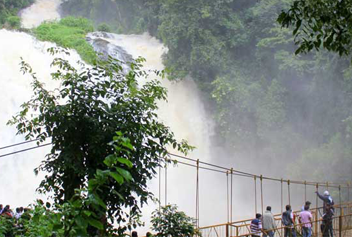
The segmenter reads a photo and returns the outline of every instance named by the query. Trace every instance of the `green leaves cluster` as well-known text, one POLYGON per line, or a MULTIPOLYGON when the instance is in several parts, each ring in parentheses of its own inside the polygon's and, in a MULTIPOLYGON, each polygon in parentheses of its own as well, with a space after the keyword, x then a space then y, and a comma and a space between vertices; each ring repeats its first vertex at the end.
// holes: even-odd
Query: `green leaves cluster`
POLYGON ((283 11, 278 18, 278 22, 284 27, 293 27, 293 35, 295 38, 295 43, 298 47, 296 54, 309 52, 313 49, 318 50, 324 48, 330 51, 337 52, 341 56, 350 54, 352 42, 351 37, 351 13, 352 1, 334 1, 324 0, 320 1, 308 0, 293 0, 289 9, 283 11))
POLYGON ((183 212, 178 210, 177 205, 165 205, 167 206, 162 206, 160 210, 158 209, 153 212, 151 221, 152 225, 152 229, 158 233, 154 236, 160 236, 165 237, 172 236, 189 237, 193 236, 198 233, 194 225, 195 220, 189 217, 183 212))

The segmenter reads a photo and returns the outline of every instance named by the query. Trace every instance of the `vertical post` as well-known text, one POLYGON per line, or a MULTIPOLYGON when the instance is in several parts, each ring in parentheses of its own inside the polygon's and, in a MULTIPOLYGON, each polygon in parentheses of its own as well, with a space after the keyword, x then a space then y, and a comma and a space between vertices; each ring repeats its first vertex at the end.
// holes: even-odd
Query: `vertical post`
POLYGON ((288 187, 288 195, 289 205, 291 205, 290 191, 290 180, 287 181, 288 187))
POLYGON ((197 159, 197 169, 196 186, 196 218, 197 222, 196 223, 197 225, 197 229, 199 229, 199 159, 197 159))
MULTIPOLYGON (((350 198, 350 181, 348 181, 347 184, 347 203, 348 201, 347 208, 347 214, 350 214, 351 213, 350 198)), ((349 218, 351 218, 350 216, 349 218)))
POLYGON ((167 204, 167 163, 168 161, 166 157, 165 162, 165 207, 167 204))
POLYGON ((226 209, 227 213, 227 223, 231 222, 230 221, 229 214, 230 207, 229 209, 229 181, 228 176, 229 172, 228 174, 229 171, 226 171, 227 187, 227 211, 226 209))
POLYGON ((338 186, 339 192, 339 199, 340 211, 340 215, 343 215, 342 203, 341 194, 341 185, 338 186))
POLYGON ((263 177, 264 176, 260 175, 261 189, 261 205, 262 217, 263 215, 263 209, 264 211, 263 206, 263 184, 262 186, 263 181, 263 177))
MULTIPOLYGON (((231 187, 230 198, 230 221, 232 225, 233 219, 233 168, 231 168, 231 185, 230 189, 231 187)), ((231 237, 232 235, 232 229, 231 227, 230 231, 231 237)))
POLYGON ((307 200, 307 184, 305 180, 304 183, 305 186, 303 187, 305 188, 304 195, 304 202, 308 201, 307 200))
MULTIPOLYGON (((318 224, 319 226, 318 218, 318 214, 319 210, 318 207, 319 209, 318 204, 318 195, 316 195, 316 209, 315 218, 316 222, 315 229, 316 236, 318 236, 318 230, 319 232, 318 224)), ((318 182, 316 185, 316 192, 318 192, 319 186, 318 182)))
POLYGON ((342 237, 342 217, 340 214, 339 219, 339 237, 342 237))
POLYGON ((162 179, 161 174, 161 165, 159 162, 160 167, 159 165, 159 213, 161 209, 161 177, 162 179))
POLYGON ((255 203, 255 216, 257 213, 257 185, 256 178, 257 178, 255 174, 254 177, 254 187, 255 193, 254 191, 255 201, 254 199, 255 203))
POLYGON ((229 224, 226 224, 226 237, 229 237, 229 224))
MULTIPOLYGON (((281 177, 281 216, 283 212, 283 180, 281 177)), ((284 234, 284 230, 285 229, 281 228, 281 235, 282 237, 284 234)), ((281 227, 282 227, 282 221, 281 223, 281 227)))
POLYGON ((351 210, 350 203, 350 182, 347 182, 347 202, 348 202, 347 206, 348 210, 347 208, 347 214, 350 214, 350 208, 351 210))

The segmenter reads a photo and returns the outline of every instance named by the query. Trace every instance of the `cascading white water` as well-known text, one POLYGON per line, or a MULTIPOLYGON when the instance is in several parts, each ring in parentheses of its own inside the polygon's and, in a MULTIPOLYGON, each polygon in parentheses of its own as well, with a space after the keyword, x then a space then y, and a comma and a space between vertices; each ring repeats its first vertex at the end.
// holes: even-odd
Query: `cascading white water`
POLYGON ((61 19, 59 14, 58 9, 61 3, 61 0, 36 0, 35 4, 33 4, 29 7, 25 9, 21 12, 22 26, 26 28, 30 28, 39 26, 43 21, 48 21, 57 19, 61 19))
MULTIPOLYGON (((30 86, 30 79, 19 72, 20 56, 32 66, 39 78, 43 79, 47 85, 54 87, 58 84, 50 79, 50 64, 52 57, 45 50, 53 44, 36 41, 33 37, 26 34, 0 30, 0 71, 2 107, 0 113, 0 146, 16 143, 24 140, 23 137, 15 136, 15 128, 4 125, 10 118, 20 110, 20 104, 28 100, 32 92, 30 86)), ((210 138, 213 132, 211 119, 209 120, 196 85, 192 80, 186 79, 177 83, 163 80, 163 84, 168 90, 168 103, 160 103, 159 115, 161 120, 170 127, 178 139, 185 139, 192 145, 198 147, 189 156, 195 159, 209 161, 211 150, 210 138)), ((36 196, 35 191, 42 177, 35 177, 33 172, 48 151, 48 147, 1 158, 0 163, 1 170, 0 177, 3 190, 0 194, 0 203, 16 206, 24 206, 33 201, 36 196)), ((200 171, 200 189, 201 225, 217 223, 226 221, 226 192, 226 181, 223 175, 219 176, 207 171, 200 171)), ((178 165, 177 169, 170 166, 168 173, 167 203, 176 204, 190 216, 195 216, 195 195, 196 173, 194 168, 178 165)), ((161 57, 167 49, 157 40, 147 34, 141 35, 119 35, 109 34, 108 41, 113 44, 122 48, 135 58, 139 56, 146 58, 145 68, 161 70, 164 68, 161 57)), ((22 22, 24 27, 31 27, 36 26, 44 20, 55 19, 59 18, 58 9, 60 1, 56 0, 38 0, 36 3, 22 12, 22 22)), ((143 218, 146 222, 146 227, 140 230, 145 231, 149 229, 148 221, 152 210, 156 209, 158 204, 151 204, 143 209, 143 218)), ((151 190, 158 198, 159 194, 157 176, 150 184, 151 190)), ((164 173, 161 173, 162 189, 161 202, 165 203, 165 185, 164 173)), ((72 52, 70 61, 74 62, 78 60, 78 55, 72 52)), ((5 151, 0 150, 1 154, 17 150, 17 148, 12 148, 5 151)), ((33 146, 33 143, 26 146, 33 146)))
MULTIPOLYGON (((0 128, 1 134, 0 141, 1 147, 12 144, 18 143, 24 141, 23 136, 15 136, 17 130, 12 126, 6 126, 7 121, 14 115, 20 111, 20 105, 30 99, 32 92, 30 85, 32 79, 27 75, 23 75, 20 71, 20 67, 21 57, 32 66, 38 77, 46 84, 49 89, 57 87, 59 83, 49 79, 51 70, 50 66, 53 56, 46 52, 47 48, 55 46, 54 44, 45 42, 39 42, 34 38, 28 34, 4 30, 0 30, 0 36, 1 40, 0 47, 0 79, 1 83, 0 92, 0 98, 2 103, 0 113, 0 128)), ((42 178, 43 177, 35 177, 33 170, 39 165, 44 156, 48 151, 48 147, 38 149, 0 158, 0 165, 1 169, 0 176, 0 180, 3 190, 0 194, 0 204, 11 204, 11 206, 20 206, 29 204, 36 197, 35 190, 42 178)), ((0 150, 0 155, 35 146, 35 141, 28 144, 16 147, 0 150)), ((76 62, 79 58, 75 52, 71 52, 71 58, 72 62, 76 62)))
MULTIPOLYGON (((213 134, 212 123, 209 119, 201 99, 200 93, 195 84, 191 79, 186 79, 176 83, 165 79, 161 82, 168 91, 168 102, 163 102, 159 104, 158 117, 174 132, 177 139, 185 139, 192 145, 197 148, 189 155, 195 159, 199 159, 203 161, 210 161, 211 154, 210 149, 211 147, 210 138, 213 134)), ((95 42, 109 42, 111 45, 104 43, 104 47, 111 50, 111 55, 116 52, 115 46, 122 48, 134 58, 141 57, 145 58, 144 69, 149 70, 163 70, 162 56, 167 50, 161 42, 147 34, 139 35, 120 35, 112 34, 92 33, 86 37, 92 40, 93 46, 95 42)), ((178 165, 177 169, 171 166, 168 170, 167 199, 167 203, 176 204, 190 216, 195 216, 195 199, 196 169, 178 165)), ((201 193, 203 202, 202 215, 211 217, 201 220, 201 224, 207 224, 219 222, 219 216, 213 215, 220 212, 213 209, 214 206, 218 207, 221 210, 225 210, 225 202, 219 205, 209 205, 213 200, 219 202, 225 195, 225 185, 220 190, 218 185, 214 186, 215 183, 218 184, 218 178, 208 174, 202 177, 201 193), (219 198, 219 194, 224 196, 219 198)), ((143 220, 146 221, 146 228, 140 228, 145 232, 149 226, 148 223, 151 212, 158 207, 151 204, 143 209, 143 220)), ((161 200, 164 205, 165 201, 165 174, 163 170, 162 176, 162 196, 161 200)), ((158 196, 158 180, 156 179, 151 182, 150 187, 155 195, 158 196)))

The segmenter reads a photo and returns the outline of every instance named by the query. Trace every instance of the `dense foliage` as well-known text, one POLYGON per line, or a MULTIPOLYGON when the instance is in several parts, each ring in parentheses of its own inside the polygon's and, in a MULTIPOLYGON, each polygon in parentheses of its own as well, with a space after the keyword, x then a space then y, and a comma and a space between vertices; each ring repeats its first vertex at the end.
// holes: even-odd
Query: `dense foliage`
POLYGON ((153 230, 158 233, 156 236, 165 237, 170 236, 189 237, 194 236, 197 232, 194 225, 195 220, 186 215, 183 211, 178 211, 177 205, 165 205, 167 206, 162 206, 160 210, 158 209, 153 212, 151 221, 153 230))
POLYGON ((20 24, 20 20, 17 16, 18 12, 22 9, 28 6, 35 1, 31 0, 0 0, 0 28, 3 27, 19 28, 20 24), (16 24, 13 23, 16 22, 16 24))
MULTIPOLYGON (((171 78, 181 78, 190 74, 208 96, 209 106, 217 122, 218 143, 231 154, 247 158, 242 162, 247 165, 249 160, 254 160, 262 172, 272 164, 283 168, 276 170, 278 175, 287 176, 287 172, 294 172, 302 178, 317 178, 346 180, 346 177, 335 173, 333 177, 326 177, 330 169, 351 167, 351 160, 346 158, 352 154, 350 143, 352 106, 350 63, 348 59, 338 57, 323 50, 306 55, 295 55, 295 39, 290 29, 282 28, 277 19, 282 10, 289 10, 293 0, 196 0, 192 1, 178 0, 138 0, 134 1, 82 0, 69 0, 62 7, 67 14, 81 15, 99 22, 105 22, 123 32, 140 32, 144 30, 161 39, 169 49, 164 59, 165 64, 171 72, 171 78), (293 169, 291 164, 300 164, 308 160, 315 162, 307 162, 307 169, 311 170, 318 164, 322 166, 318 173, 310 172, 303 172, 299 169, 293 169), (338 144, 343 151, 330 153, 329 157, 323 160, 320 155, 331 144, 338 144), (105 12, 107 5, 110 9, 105 12)), ((313 7, 321 2, 328 4, 340 4, 347 1, 294 1, 303 4, 312 4, 310 8, 304 8, 313 17, 320 13, 325 14, 330 9, 324 5, 313 7)), ((308 27, 324 26, 321 19, 311 23, 307 17, 308 27)), ((333 22, 331 30, 342 21, 349 21, 344 18, 336 22, 333 13, 329 19, 333 22)), ((344 34, 343 38, 348 38, 348 27, 344 27, 344 34)), ((341 34, 336 31, 332 43, 341 34)), ((331 42, 326 35, 320 39, 331 42)), ((317 28, 311 39, 320 32, 317 28)), ((346 7, 340 11, 349 11, 346 7)), ((241 159, 236 162, 241 166, 241 159)), ((297 22, 291 19, 292 25, 297 22)))
MULTIPOLYGON (((156 173, 156 168, 162 165, 161 158, 167 155, 167 146, 171 146, 184 153, 191 148, 184 142, 178 143, 169 128, 159 121, 155 112, 157 108, 157 100, 166 100, 166 91, 157 80, 151 80, 139 86, 137 79, 148 77, 148 72, 141 70, 143 59, 138 59, 134 62, 129 63, 131 70, 126 74, 122 74, 122 67, 120 62, 111 58, 92 67, 83 65, 79 70, 72 66, 66 59, 56 58, 52 64, 58 68, 52 75, 54 80, 59 80, 62 84, 60 89, 53 91, 47 90, 44 85, 36 76, 28 64, 22 61, 22 71, 31 75, 33 79, 32 86, 34 93, 32 99, 22 105, 22 111, 12 119, 11 124, 17 124, 18 134, 24 134, 27 139, 39 139, 39 144, 50 138, 52 145, 52 149, 36 172, 45 171, 46 175, 39 188, 41 192, 53 195, 55 202, 62 205, 75 199, 76 191, 85 188, 88 181, 88 199, 93 194, 95 203, 104 209, 97 218, 107 219, 110 224, 119 223, 119 234, 139 224, 140 207, 144 205, 154 195, 147 190, 147 183, 156 173)), ((57 53, 56 49, 50 49, 51 53, 57 53)))
POLYGON ((93 48, 85 39, 86 34, 93 31, 94 29, 93 25, 87 19, 81 18, 68 17, 56 22, 45 22, 33 30, 36 37, 40 40, 53 42, 62 47, 75 49, 84 61, 91 64, 95 62, 97 58, 96 54, 93 48))
POLYGON ((294 26, 293 34, 295 38, 295 43, 299 46, 296 53, 304 52, 308 52, 314 49, 318 50, 322 47, 331 51, 337 52, 341 55, 350 55, 352 48, 351 13, 352 2, 348 0, 338 1, 323 0, 323 1, 294 0, 289 9, 281 13, 278 20, 281 25, 285 27, 294 26))

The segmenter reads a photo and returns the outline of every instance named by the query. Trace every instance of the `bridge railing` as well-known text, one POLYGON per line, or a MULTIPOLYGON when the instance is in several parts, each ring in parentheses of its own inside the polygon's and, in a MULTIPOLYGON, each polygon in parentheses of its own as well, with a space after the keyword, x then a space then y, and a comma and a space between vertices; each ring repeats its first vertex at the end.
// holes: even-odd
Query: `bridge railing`
MULTIPOLYGON (((252 219, 247 219, 239 221, 203 227, 199 228, 202 237, 230 237, 237 236, 235 237, 247 236, 251 236, 250 225, 252 219)), ((352 233, 350 233, 352 228, 352 203, 344 203, 340 205, 335 205, 335 214, 333 220, 333 226, 334 232, 339 233, 334 235, 334 237, 349 237, 352 233)), ((320 226, 322 222, 320 217, 322 214, 322 207, 317 208, 312 208, 310 211, 312 212, 313 218, 312 222, 313 224, 312 230, 313 236, 319 236, 321 233, 320 226)), ((284 228, 281 223, 281 214, 275 214, 274 217, 276 224, 277 228, 275 231, 277 236, 284 237, 284 228)), ((298 233, 302 233, 301 230, 301 224, 296 224, 295 227, 298 233)), ((300 211, 294 211, 296 217, 296 223, 297 223, 300 211)))

